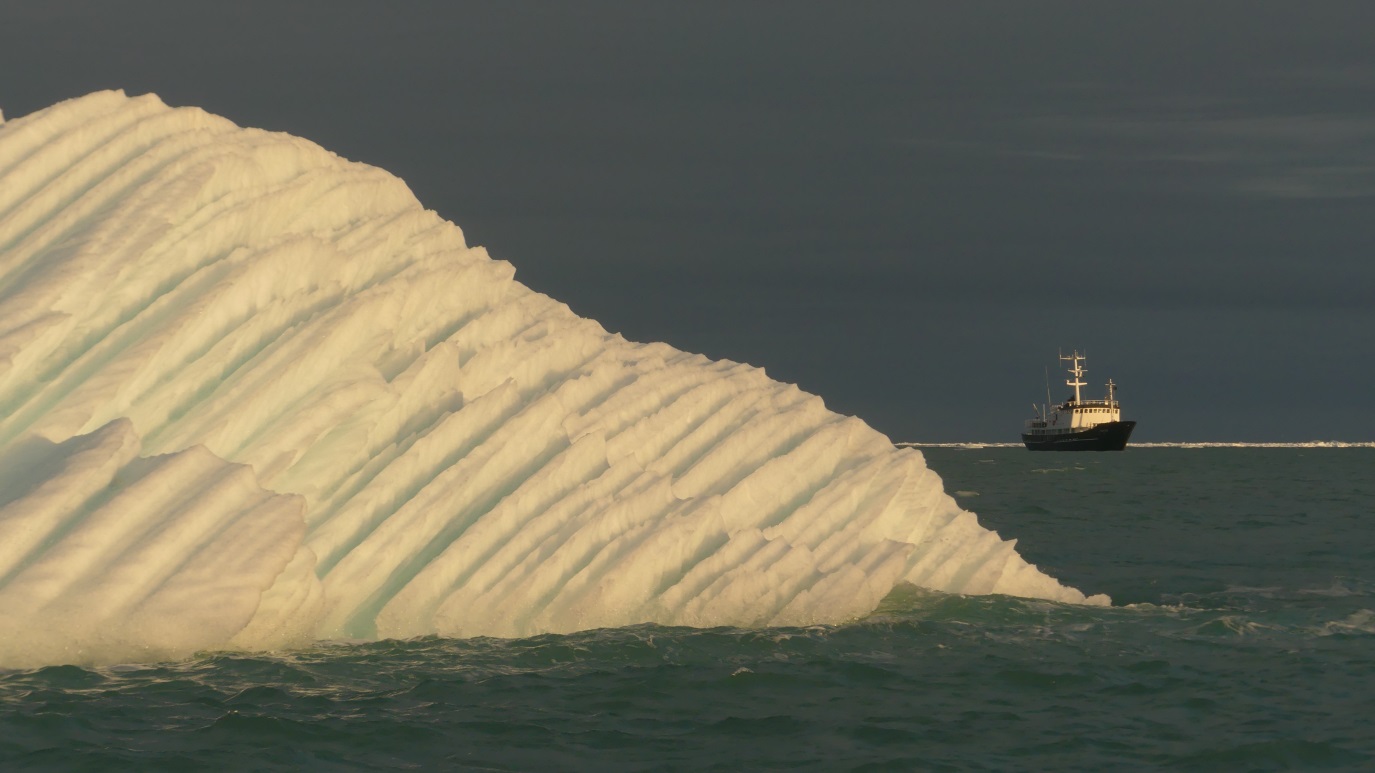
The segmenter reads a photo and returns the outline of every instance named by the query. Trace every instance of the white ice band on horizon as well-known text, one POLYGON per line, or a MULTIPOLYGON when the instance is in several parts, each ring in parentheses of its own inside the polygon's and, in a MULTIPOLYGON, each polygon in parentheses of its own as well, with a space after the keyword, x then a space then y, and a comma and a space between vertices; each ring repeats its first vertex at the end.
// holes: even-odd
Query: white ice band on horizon
POLYGON ((839 623, 865 615, 901 581, 960 594, 1000 593, 1082 603, 1086 597, 1039 571, 950 498, 920 455, 755 367, 626 340, 515 281, 512 266, 466 244, 461 229, 423 208, 400 179, 292 136, 244 128, 195 108, 169 108, 155 97, 102 91, 0 124, 0 618, 18 634, 0 639, 0 666, 172 657, 210 648, 274 648, 322 638, 528 635, 650 622, 693 626, 839 623))

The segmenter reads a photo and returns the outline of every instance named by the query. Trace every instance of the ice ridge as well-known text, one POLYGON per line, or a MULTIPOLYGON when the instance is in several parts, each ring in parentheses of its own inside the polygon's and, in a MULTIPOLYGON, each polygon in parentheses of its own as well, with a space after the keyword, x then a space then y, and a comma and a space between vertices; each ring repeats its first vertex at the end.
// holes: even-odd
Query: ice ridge
POLYGON ((196 108, 168 108, 157 97, 100 91, 0 125, 0 456, 6 463, 0 502, 0 617, 26 632, 0 648, 0 665, 160 657, 215 647, 267 648, 333 637, 515 636, 641 623, 760 626, 844 621, 868 613, 898 582, 968 594, 1001 593, 1083 603, 1084 596, 1040 572, 948 496, 917 450, 901 449, 857 419, 828 412, 820 399, 745 365, 623 339, 516 281, 512 266, 466 244, 461 229, 423 208, 401 180, 292 136, 240 127, 196 108))

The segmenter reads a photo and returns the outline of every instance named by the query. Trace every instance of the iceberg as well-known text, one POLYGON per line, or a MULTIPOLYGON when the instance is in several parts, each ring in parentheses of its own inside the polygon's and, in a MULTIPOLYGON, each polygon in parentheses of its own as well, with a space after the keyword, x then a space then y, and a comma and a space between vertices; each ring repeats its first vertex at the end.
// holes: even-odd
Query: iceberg
POLYGON ((864 615, 901 582, 961 594, 1008 594, 1075 603, 1100 603, 1042 573, 947 495, 920 455, 755 367, 627 340, 516 281, 513 267, 466 243, 461 229, 422 207, 400 179, 290 135, 243 128, 197 108, 170 108, 155 98, 107 90, 0 123, 0 617, 12 633, 0 645, 0 666, 164 658, 215 648, 266 649, 334 638, 529 635, 651 622, 688 626, 837 624, 864 615))

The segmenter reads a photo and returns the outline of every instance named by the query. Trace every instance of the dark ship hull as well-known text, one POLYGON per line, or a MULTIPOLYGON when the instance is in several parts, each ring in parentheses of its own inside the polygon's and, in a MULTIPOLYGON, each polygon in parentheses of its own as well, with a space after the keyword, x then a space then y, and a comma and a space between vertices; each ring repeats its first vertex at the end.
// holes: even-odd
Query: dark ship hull
POLYGON ((1098 424, 1085 430, 1069 433, 1039 435, 1021 434, 1022 439, 1028 450, 1061 451, 1105 451, 1124 450, 1136 421, 1118 421, 1098 424))

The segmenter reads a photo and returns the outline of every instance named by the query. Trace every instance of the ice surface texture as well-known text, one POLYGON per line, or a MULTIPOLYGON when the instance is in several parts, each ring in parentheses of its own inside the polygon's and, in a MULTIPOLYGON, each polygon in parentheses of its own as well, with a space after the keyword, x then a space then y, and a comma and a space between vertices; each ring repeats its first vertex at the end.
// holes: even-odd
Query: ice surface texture
POLYGON ((268 648, 319 637, 514 636, 640 623, 753 626, 845 621, 868 612, 899 582, 968 594, 1001 593, 1082 603, 1084 596, 1041 573, 946 495, 921 456, 754 367, 625 340, 515 281, 512 266, 466 244, 459 228, 423 208, 400 179, 288 135, 245 129, 196 108, 170 109, 155 97, 103 91, 0 125, 0 530, 0 618, 21 634, 0 647, 0 662, 78 662, 219 647, 268 648))

